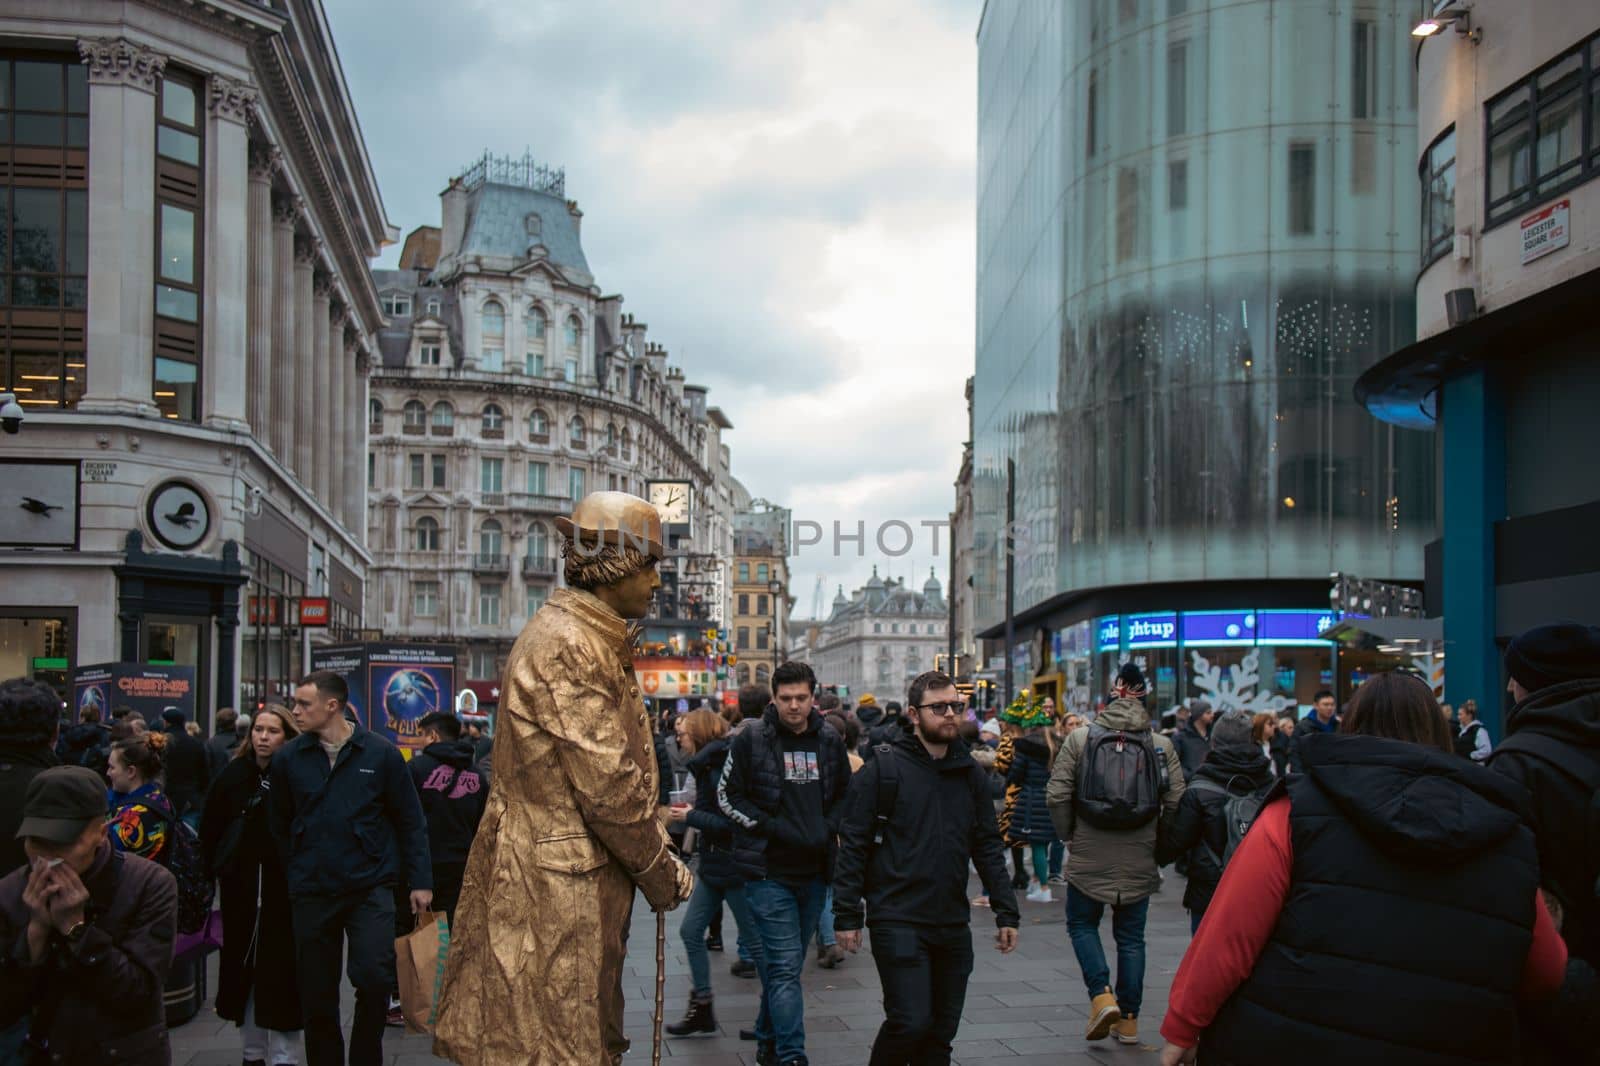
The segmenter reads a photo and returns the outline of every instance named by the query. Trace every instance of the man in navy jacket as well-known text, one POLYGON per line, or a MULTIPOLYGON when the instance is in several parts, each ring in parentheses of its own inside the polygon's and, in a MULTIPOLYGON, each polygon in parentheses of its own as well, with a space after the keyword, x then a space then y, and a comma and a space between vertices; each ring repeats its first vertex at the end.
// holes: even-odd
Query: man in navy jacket
POLYGON ((411 887, 409 902, 413 913, 428 908, 432 900, 432 873, 427 833, 418 797, 404 760, 394 746, 346 716, 348 693, 344 679, 330 671, 315 671, 295 688, 293 714, 302 733, 277 752, 270 769, 271 822, 284 861, 295 914, 294 931, 308 1066, 344 1066, 344 1044, 339 1022, 341 952, 345 938, 349 941, 348 977, 357 994, 348 1056, 351 1066, 379 1066, 383 1060, 382 1044, 388 993, 394 982, 394 883, 401 878, 411 887))

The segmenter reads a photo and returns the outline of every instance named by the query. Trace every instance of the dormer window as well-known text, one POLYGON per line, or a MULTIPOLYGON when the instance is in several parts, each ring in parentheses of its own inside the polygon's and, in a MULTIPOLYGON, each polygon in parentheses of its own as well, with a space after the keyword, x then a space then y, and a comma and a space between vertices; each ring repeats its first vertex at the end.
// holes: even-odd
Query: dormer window
POLYGON ((537 243, 542 235, 542 220, 539 214, 534 211, 525 216, 524 222, 526 234, 530 242, 537 243))
POLYGON ((437 317, 441 316, 441 301, 435 298, 427 301, 425 307, 425 312, 428 316, 437 317))
POLYGON ((406 294, 388 293, 382 295, 380 299, 382 312, 387 316, 394 317, 409 317, 412 313, 412 301, 410 296, 406 294))

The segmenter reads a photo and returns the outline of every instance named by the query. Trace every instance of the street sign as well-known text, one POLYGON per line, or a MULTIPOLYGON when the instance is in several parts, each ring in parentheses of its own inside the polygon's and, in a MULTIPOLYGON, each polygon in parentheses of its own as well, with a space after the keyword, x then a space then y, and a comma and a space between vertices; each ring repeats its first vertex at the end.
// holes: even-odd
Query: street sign
POLYGON ((1565 198, 1549 205, 1540 210, 1521 219, 1519 224, 1521 240, 1521 262, 1525 265, 1555 251, 1568 246, 1570 242, 1570 200, 1565 198))

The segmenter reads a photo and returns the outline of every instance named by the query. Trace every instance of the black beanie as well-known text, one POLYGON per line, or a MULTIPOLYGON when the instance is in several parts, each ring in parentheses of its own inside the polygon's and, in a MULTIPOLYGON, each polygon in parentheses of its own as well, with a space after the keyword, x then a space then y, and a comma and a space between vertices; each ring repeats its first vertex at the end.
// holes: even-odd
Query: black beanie
POLYGON ((1131 661, 1121 667, 1116 680, 1131 692, 1145 689, 1145 678, 1137 665, 1131 661))
POLYGON ((1530 693, 1567 681, 1600 677, 1600 627, 1564 622, 1534 628, 1515 638, 1507 648, 1505 661, 1509 676, 1530 693))

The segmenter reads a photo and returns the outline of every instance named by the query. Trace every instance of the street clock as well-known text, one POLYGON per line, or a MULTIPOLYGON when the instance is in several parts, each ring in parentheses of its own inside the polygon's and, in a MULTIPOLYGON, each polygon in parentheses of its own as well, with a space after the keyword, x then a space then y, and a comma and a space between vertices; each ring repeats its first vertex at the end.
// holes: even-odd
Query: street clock
POLYGON ((648 500, 660 512, 663 523, 667 525, 689 525, 693 488, 691 481, 653 481, 648 484, 648 500))

